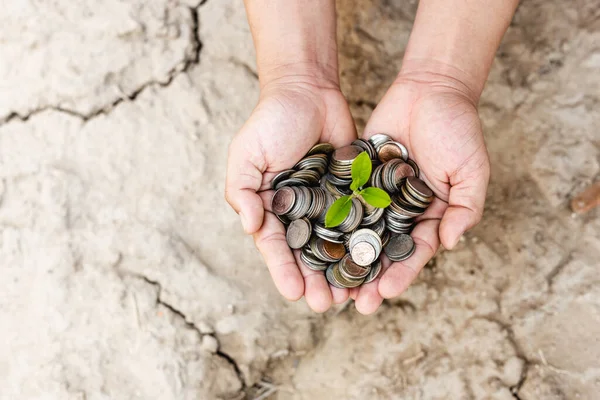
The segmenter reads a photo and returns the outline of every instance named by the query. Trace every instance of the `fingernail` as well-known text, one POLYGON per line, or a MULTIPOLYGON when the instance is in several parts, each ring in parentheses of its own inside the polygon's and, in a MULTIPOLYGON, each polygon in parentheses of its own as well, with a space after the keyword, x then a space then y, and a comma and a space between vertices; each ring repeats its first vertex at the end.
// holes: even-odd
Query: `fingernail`
POLYGON ((247 234, 248 231, 247 222, 247 220, 245 216, 241 211, 239 214, 241 220, 242 226, 244 230, 247 234))

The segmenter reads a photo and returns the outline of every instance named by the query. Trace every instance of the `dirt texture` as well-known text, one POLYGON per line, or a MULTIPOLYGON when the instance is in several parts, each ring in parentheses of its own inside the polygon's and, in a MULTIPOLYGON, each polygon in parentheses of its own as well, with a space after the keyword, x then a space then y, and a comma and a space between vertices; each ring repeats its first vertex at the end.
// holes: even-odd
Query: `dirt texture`
MULTIPOLYGON (((452 399, 545 400, 598 399, 600 388, 600 210, 576 217, 569 210, 570 199, 600 177, 600 4, 595 0, 523 0, 500 48, 479 107, 492 164, 492 175, 483 222, 465 236, 455 251, 439 252, 404 296, 385 303, 374 316, 364 317, 348 303, 317 316, 302 302, 288 303, 279 296, 250 238, 244 235, 236 215, 223 200, 227 144, 255 106, 259 91, 251 39, 241 1, 109 0, 69 2, 26 0, 6 3, 0 19, 0 174, 0 399, 452 399)), ((417 5, 407 0, 339 0, 340 79, 360 131, 399 69, 417 5)))

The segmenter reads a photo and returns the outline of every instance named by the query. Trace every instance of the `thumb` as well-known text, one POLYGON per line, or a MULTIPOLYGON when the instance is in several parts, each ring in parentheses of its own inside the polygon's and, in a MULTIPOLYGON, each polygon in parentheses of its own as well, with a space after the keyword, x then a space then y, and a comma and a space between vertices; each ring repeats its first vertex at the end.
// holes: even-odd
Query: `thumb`
POLYGON ((478 224, 482 217, 490 172, 489 161, 485 149, 482 155, 476 160, 471 161, 466 164, 453 175, 450 180, 451 188, 449 194, 448 206, 442 218, 439 229, 441 242, 446 249, 450 249, 454 248, 463 234, 468 230, 478 224))
POLYGON ((230 205, 240 216, 244 231, 248 234, 252 234, 258 231, 262 225, 264 216, 263 202, 257 192, 262 184, 262 172, 259 167, 263 162, 260 156, 255 156, 256 153, 252 151, 252 145, 245 145, 238 134, 233 140, 229 148, 225 194, 225 198, 230 205))

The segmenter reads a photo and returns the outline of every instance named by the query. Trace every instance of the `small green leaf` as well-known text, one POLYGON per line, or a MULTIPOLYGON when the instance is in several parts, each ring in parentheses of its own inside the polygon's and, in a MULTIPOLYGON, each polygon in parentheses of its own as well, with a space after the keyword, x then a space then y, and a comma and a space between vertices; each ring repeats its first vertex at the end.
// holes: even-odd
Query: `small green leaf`
POLYGON ((356 191, 360 187, 366 184, 371 174, 372 168, 372 163, 370 158, 366 151, 362 151, 354 160, 352 164, 351 169, 352 182, 350 188, 351 190, 356 191))
POLYGON ((391 199, 387 192, 379 188, 375 187, 368 187, 363 190, 361 194, 362 198, 368 203, 374 207, 381 208, 385 208, 390 205, 391 199))
POLYGON ((325 227, 329 228, 337 226, 342 223, 347 216, 350 212, 352 205, 352 198, 350 195, 346 195, 339 198, 331 205, 326 214, 325 221, 325 227))

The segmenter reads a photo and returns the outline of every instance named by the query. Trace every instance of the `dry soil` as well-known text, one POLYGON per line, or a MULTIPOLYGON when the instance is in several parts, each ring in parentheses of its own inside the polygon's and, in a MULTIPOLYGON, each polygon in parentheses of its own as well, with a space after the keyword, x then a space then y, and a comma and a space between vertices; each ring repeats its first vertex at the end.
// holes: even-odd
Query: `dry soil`
MULTIPOLYGON (((493 169, 484 220, 451 252, 441 252, 400 299, 386 302, 375 316, 363 317, 350 305, 338 307, 323 315, 314 315, 303 302, 287 303, 278 295, 256 250, 223 199, 226 151, 229 140, 251 112, 258 94, 253 47, 240 0, 24 0, 3 2, 0 23, 0 399, 256 399, 448 399, 547 400, 600 398, 600 210, 575 218, 568 209, 569 198, 600 176, 600 2, 593 0, 524 0, 499 50, 480 107, 493 169)), ((411 0, 339 0, 339 33, 342 85, 360 129, 398 71, 417 5, 411 0)))

